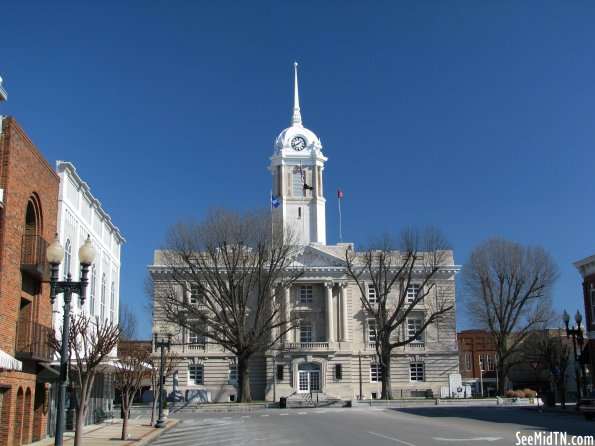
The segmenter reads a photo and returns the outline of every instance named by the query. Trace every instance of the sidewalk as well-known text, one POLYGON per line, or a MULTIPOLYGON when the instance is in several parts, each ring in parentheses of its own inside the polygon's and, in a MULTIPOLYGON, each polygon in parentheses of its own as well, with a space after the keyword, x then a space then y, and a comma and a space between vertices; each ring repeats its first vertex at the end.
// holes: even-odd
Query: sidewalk
MULTIPOLYGON (((167 419, 165 428, 159 429, 151 426, 149 418, 142 417, 135 419, 129 419, 128 426, 129 440, 120 440, 122 429, 122 419, 115 419, 113 422, 109 421, 99 424, 84 426, 82 444, 86 446, 120 446, 131 445, 138 446, 147 444, 161 435, 168 429, 176 425, 180 421, 176 419, 167 419)), ((63 441, 64 445, 74 445, 74 432, 69 431, 64 433, 63 441)), ((49 437, 40 441, 29 444, 35 446, 48 446, 54 444, 54 437, 49 437)))

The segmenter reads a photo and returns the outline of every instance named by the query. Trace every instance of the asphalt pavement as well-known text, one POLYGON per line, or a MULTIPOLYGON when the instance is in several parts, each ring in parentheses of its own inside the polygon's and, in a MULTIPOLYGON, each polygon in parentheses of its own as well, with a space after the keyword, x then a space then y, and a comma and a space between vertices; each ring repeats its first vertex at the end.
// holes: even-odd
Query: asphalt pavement
MULTIPOLYGON (((375 407, 349 408, 271 409, 239 413, 204 413, 188 411, 175 413, 180 423, 149 444, 153 446, 255 445, 296 445, 343 446, 376 445, 382 446, 399 444, 409 446, 484 444, 505 445, 516 445, 520 439, 546 435, 551 432, 559 432, 569 436, 592 436, 595 431, 595 424, 571 413, 564 415, 535 410, 525 410, 519 407, 456 407, 432 406, 394 409, 375 407)), ((542 444, 563 444, 558 442, 542 444)))

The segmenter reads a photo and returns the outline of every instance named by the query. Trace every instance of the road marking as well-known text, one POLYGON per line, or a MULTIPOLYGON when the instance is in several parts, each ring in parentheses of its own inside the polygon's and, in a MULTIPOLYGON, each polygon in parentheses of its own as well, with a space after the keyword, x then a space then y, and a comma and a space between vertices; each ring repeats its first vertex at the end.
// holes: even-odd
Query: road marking
POLYGON ((497 441, 502 439, 502 437, 481 437, 463 438, 459 438, 455 439, 440 437, 433 437, 432 436, 433 440, 440 441, 454 442, 473 441, 497 441))
POLYGON ((414 444, 410 443, 390 437, 386 436, 373 432, 368 431, 367 433, 373 435, 387 439, 404 444, 410 446, 415 446, 414 444))
POLYGON ((289 414, 285 413, 282 413, 278 415, 282 416, 286 416, 289 414))
POLYGON ((260 416, 262 417, 267 417, 271 416, 267 414, 263 414, 263 415, 260 416))
POLYGON ((305 412, 300 412, 297 414, 302 415, 308 414, 305 412))

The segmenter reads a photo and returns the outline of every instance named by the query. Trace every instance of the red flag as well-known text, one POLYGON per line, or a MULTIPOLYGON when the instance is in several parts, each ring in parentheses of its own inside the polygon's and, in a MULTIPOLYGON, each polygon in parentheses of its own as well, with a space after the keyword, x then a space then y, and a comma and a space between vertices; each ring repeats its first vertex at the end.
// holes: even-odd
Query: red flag
POLYGON ((341 192, 338 188, 337 193, 338 199, 342 199, 343 195, 342 190, 341 192))

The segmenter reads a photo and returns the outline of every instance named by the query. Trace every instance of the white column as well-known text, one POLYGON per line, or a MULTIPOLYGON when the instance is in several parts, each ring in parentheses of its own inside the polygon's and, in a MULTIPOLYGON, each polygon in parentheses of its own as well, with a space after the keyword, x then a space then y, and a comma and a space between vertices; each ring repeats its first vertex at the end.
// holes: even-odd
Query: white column
MULTIPOLYGON (((290 286, 285 286, 284 305, 285 317, 286 327, 289 320, 290 322, 290 286)), ((285 340, 288 342, 292 342, 292 329, 285 334, 285 340)))
POLYGON ((333 284, 334 283, 330 282, 325 283, 326 291, 326 300, 327 322, 327 342, 334 342, 334 326, 333 322, 334 318, 333 310, 332 293, 333 284))
POLYGON ((341 315, 341 341, 349 341, 348 326, 348 317, 346 289, 347 287, 347 283, 340 283, 340 293, 341 315))

